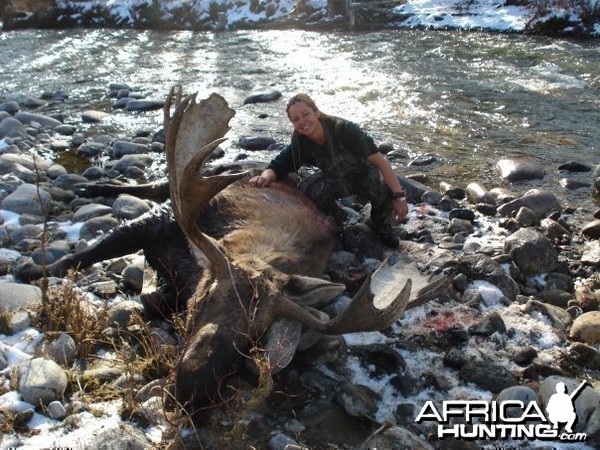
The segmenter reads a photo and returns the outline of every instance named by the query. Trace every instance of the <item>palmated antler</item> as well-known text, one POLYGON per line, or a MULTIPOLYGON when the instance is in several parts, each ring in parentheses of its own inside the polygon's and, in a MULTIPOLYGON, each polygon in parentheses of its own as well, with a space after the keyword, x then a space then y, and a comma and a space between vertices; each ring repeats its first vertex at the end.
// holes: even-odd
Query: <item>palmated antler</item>
POLYGON ((200 170, 217 146, 224 141, 222 137, 229 129, 229 121, 235 113, 221 96, 213 93, 210 97, 197 103, 195 95, 190 95, 182 99, 181 86, 177 85, 171 89, 164 106, 164 125, 166 140, 167 164, 169 173, 171 202, 176 221, 188 237, 208 259, 214 274, 219 278, 228 277, 229 262, 212 239, 201 232, 198 228, 196 222, 199 213, 215 195, 232 183, 245 176, 246 172, 234 174, 205 177, 200 176, 200 170), (170 114, 172 105, 175 104, 175 111, 172 118, 170 114))
MULTIPOLYGON (((275 305, 277 314, 293 319, 310 328, 325 334, 341 334, 365 331, 378 331, 387 328, 399 319, 409 303, 412 282, 409 278, 401 289, 398 283, 392 286, 376 299, 371 291, 372 281, 371 275, 365 281, 346 309, 336 317, 328 321, 323 321, 318 319, 296 303, 285 298, 281 298, 275 305)), ((372 275, 377 278, 377 271, 372 275)))

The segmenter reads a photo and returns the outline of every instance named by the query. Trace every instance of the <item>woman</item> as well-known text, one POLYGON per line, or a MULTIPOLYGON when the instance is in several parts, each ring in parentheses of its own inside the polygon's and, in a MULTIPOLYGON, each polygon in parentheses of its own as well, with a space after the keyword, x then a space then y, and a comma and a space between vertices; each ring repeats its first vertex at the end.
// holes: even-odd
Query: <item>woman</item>
POLYGON ((394 248, 398 246, 398 239, 393 232, 391 221, 392 210, 396 213, 398 221, 402 221, 408 212, 404 190, 389 163, 378 149, 371 137, 350 121, 322 113, 311 98, 305 94, 298 94, 287 103, 286 111, 294 129, 290 144, 277 156, 261 174, 250 179, 249 184, 256 187, 267 187, 271 182, 284 179, 291 172, 296 172, 303 166, 315 166, 320 169, 320 173, 313 174, 301 182, 299 187, 322 211, 333 216, 338 223, 343 224, 344 213, 335 200, 350 195, 356 195, 359 201, 371 202, 371 217, 370 226, 385 245, 394 248))

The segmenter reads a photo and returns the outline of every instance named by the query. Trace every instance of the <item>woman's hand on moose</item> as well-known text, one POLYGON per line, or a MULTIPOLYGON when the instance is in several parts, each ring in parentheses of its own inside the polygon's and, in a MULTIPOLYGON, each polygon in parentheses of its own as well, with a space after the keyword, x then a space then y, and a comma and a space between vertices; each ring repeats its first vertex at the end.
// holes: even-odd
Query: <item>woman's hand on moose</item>
POLYGON ((251 186, 256 187, 266 187, 270 184, 270 180, 268 178, 261 175, 259 175, 251 178, 248 182, 251 186))
POLYGON ((408 213, 408 206, 406 200, 394 200, 393 203, 393 207, 396 213, 398 223, 402 222, 404 220, 408 213))

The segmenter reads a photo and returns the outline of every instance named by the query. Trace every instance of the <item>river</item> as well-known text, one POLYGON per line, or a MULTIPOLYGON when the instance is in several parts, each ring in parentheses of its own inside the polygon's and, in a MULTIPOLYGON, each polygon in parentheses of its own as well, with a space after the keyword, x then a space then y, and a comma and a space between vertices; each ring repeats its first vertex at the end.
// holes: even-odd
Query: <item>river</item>
MULTIPOLYGON (((518 192, 534 187, 553 190, 565 203, 598 207, 588 187, 568 192, 560 187, 557 167, 566 161, 576 161, 593 166, 600 163, 600 40, 581 41, 509 34, 404 30, 363 33, 326 33, 302 31, 172 32, 134 30, 26 30, 0 33, 0 95, 22 91, 38 97, 43 92, 63 91, 70 96, 65 103, 52 103, 40 109, 41 113, 63 112, 67 122, 76 123, 89 134, 109 133, 118 137, 131 137, 137 129, 159 130, 163 118, 160 111, 136 114, 115 109, 110 119, 96 125, 81 124, 79 116, 86 109, 110 111, 114 100, 107 97, 109 83, 126 83, 150 98, 163 99, 172 85, 180 82, 187 92, 198 91, 203 97, 213 91, 222 95, 237 112, 231 123, 226 157, 232 159, 239 153, 238 138, 244 135, 266 135, 287 143, 291 128, 284 114, 285 100, 301 90, 312 95, 322 111, 347 118, 364 126, 379 141, 389 141, 409 157, 396 163, 401 173, 424 172, 434 188, 443 179, 465 187, 467 182, 477 180, 489 188, 503 185, 495 164, 502 158, 527 155, 542 161, 548 172, 545 179, 509 187, 518 192), (284 97, 276 103, 243 105, 244 99, 251 94, 279 90, 284 97), (412 158, 429 154, 435 155, 438 161, 428 166, 404 168, 412 158)), ((575 179, 589 183, 592 174, 574 174, 575 179)), ((261 151, 252 157, 267 161, 272 155, 261 151)))

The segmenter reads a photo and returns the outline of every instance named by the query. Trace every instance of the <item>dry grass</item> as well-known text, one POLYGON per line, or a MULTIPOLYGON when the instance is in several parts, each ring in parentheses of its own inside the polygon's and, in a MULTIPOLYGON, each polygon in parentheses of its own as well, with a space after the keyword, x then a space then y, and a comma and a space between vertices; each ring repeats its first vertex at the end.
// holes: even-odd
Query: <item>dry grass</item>
POLYGON ((0 334, 5 334, 7 335, 12 333, 11 324, 12 313, 4 307, 0 306, 0 334))
POLYGON ((90 356, 98 342, 102 342, 102 331, 106 322, 106 310, 95 312, 75 285, 75 273, 70 271, 61 284, 48 288, 39 310, 34 312, 33 321, 34 325, 45 333, 53 333, 64 332, 70 334, 77 346, 77 357, 84 358, 90 356))

